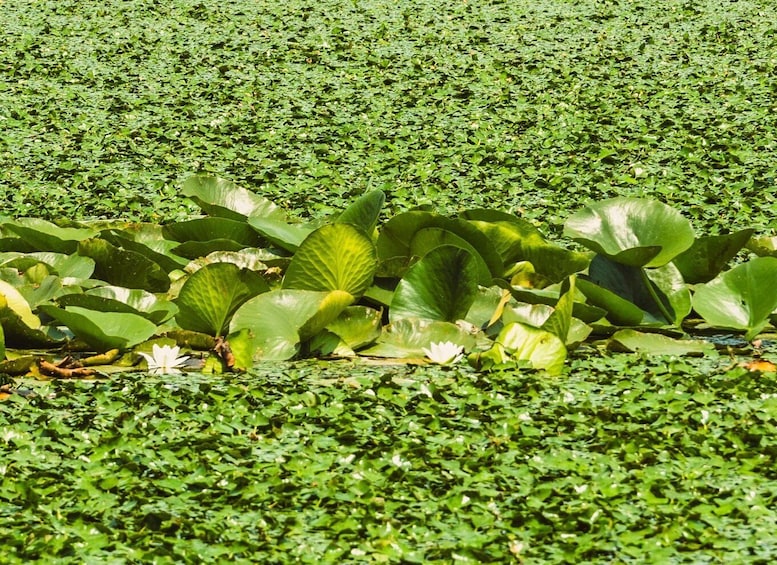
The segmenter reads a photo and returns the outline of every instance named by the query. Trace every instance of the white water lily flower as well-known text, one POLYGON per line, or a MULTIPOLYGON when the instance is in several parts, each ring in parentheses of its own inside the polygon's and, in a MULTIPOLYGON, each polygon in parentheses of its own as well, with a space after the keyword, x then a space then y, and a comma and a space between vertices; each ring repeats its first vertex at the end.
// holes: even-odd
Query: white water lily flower
POLYGON ((149 373, 153 375, 170 374, 175 374, 180 373, 179 367, 190 357, 188 356, 177 357, 181 349, 177 346, 172 347, 167 345, 161 347, 155 343, 152 348, 153 356, 142 352, 137 352, 145 358, 148 363, 149 373))
POLYGON ((428 358, 434 363, 442 365, 453 364, 457 363, 463 356, 463 347, 449 341, 447 342, 441 342, 431 343, 429 349, 423 347, 423 351, 428 358))

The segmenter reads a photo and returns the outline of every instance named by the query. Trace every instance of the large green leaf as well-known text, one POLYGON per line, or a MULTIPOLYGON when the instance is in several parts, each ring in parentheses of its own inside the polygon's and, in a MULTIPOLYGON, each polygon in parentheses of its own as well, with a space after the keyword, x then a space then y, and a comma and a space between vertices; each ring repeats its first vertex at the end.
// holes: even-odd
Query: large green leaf
POLYGON ((450 231, 442 228, 434 227, 419 229, 414 236, 410 243, 410 251, 412 256, 423 257, 431 250, 444 245, 451 245, 469 251, 475 259, 479 275, 478 278, 479 284, 489 287, 493 277, 488 266, 474 247, 469 242, 450 231))
POLYGON ((357 350, 375 341, 381 334, 381 328, 382 312, 365 306, 349 306, 340 313, 336 319, 327 324, 326 330, 336 335, 352 350, 357 350))
POLYGON ((267 360, 285 360, 294 357, 299 352, 301 339, 301 330, 307 326, 308 333, 314 329, 312 326, 323 327, 337 318, 347 304, 340 298, 347 294, 341 291, 329 292, 291 289, 287 290, 274 290, 257 296, 245 302, 235 313, 230 323, 230 339, 233 334, 241 334, 240 340, 246 343, 241 344, 242 349, 251 359, 244 358, 238 361, 241 367, 247 367, 252 361, 267 360))
POLYGON ((580 277, 577 282, 578 287, 590 303, 606 312, 607 319, 612 323, 616 325, 626 326, 639 325, 643 320, 646 314, 643 310, 627 299, 622 297, 617 294, 590 281, 580 277))
POLYGON ((491 241, 468 221, 458 218, 449 218, 427 211, 416 210, 399 214, 390 219, 381 229, 377 242, 378 256, 383 261, 396 257, 408 257, 412 255, 411 245, 414 237, 418 231, 427 228, 440 228, 451 232, 469 243, 483 259, 493 276, 497 277, 502 275, 504 268, 502 260, 491 241))
POLYGON ((343 290, 356 297, 360 297, 372 283, 377 264, 375 246, 370 238, 360 229, 350 224, 329 224, 317 229, 306 238, 295 254, 286 272, 282 285, 284 289, 297 289, 319 291, 343 290))
POLYGON ((478 291, 478 264, 474 256, 467 250, 452 246, 442 246, 432 250, 410 268, 396 287, 389 312, 391 322, 404 318, 418 318, 452 322, 463 319, 474 302, 478 291))
POLYGON ((355 225, 363 230, 366 234, 372 234, 376 227, 382 207, 385 201, 385 195, 381 190, 376 190, 367 193, 361 196, 347 207, 335 220, 336 223, 349 223, 355 225))
POLYGON ((15 313, 24 324, 33 329, 39 328, 41 324, 40 320, 33 312, 28 302, 17 289, 5 281, 0 280, 0 299, 2 299, 2 303, 0 303, 0 309, 7 309, 15 313))
POLYGON ((208 214, 236 220, 244 220, 248 217, 254 216, 271 218, 285 222, 286 216, 282 209, 269 200, 255 193, 240 187, 230 181, 209 175, 194 175, 186 180, 183 184, 182 194, 190 198, 208 214))
POLYGON ((731 234, 700 237, 696 239, 691 247, 674 258, 673 262, 682 274, 684 280, 690 284, 708 282, 720 273, 731 259, 748 243, 754 231, 753 229, 746 229, 731 234))
POLYGON ((13 222, 4 223, 4 227, 18 235, 24 240, 25 244, 39 251, 49 251, 67 254, 71 254, 75 252, 78 246, 78 242, 97 235, 97 231, 86 228, 63 228, 45 220, 34 218, 21 218, 13 222))
POLYGON ((221 336, 229 324, 231 317, 240 306, 249 299, 261 293, 268 291, 269 287, 262 277, 253 271, 242 269, 231 263, 213 263, 201 268, 189 277, 183 285, 175 301, 179 309, 175 319, 181 328, 204 333, 215 336, 221 336))
POLYGON ((99 351, 105 351, 116 348, 124 350, 148 339, 156 332, 157 325, 138 314, 119 312, 100 312, 75 306, 67 307, 63 309, 52 305, 41 305, 39 309, 69 328, 75 335, 99 351))
POLYGON ((273 218, 257 217, 252 217, 248 219, 248 225, 264 238, 280 248, 290 252, 295 252, 306 238, 315 229, 307 224, 298 223, 294 224, 273 218))
POLYGON ((710 325, 718 327, 745 331, 747 340, 752 339, 766 326, 769 316, 777 307, 777 258, 769 257, 757 257, 730 270, 721 274, 710 282, 696 286, 692 302, 694 310, 710 325))
POLYGON ((82 308, 104 312, 127 312, 143 316, 156 324, 160 324, 173 317, 179 311, 174 303, 157 295, 138 289, 131 289, 114 286, 101 286, 82 293, 62 295, 56 300, 60 306, 77 306, 82 308))
MULTIPOLYGON (((684 317, 690 312, 690 293, 677 268, 670 263, 658 268, 648 269, 620 264, 597 254, 589 268, 590 281, 632 303, 645 312, 644 322, 679 325, 684 317)), ((587 294, 590 300, 596 304, 597 297, 587 294)), ((617 302, 611 302, 608 308, 612 308, 617 302)), ((609 310, 617 317, 619 313, 609 310)), ((591 289, 586 285, 584 292, 591 289)), ((611 321, 618 323, 611 317, 611 321)))
POLYGON ((172 250, 181 243, 164 238, 162 234, 163 230, 161 226, 146 224, 139 224, 120 230, 106 230, 101 233, 101 237, 114 245, 140 254, 159 264, 165 271, 169 272, 184 268, 188 263, 188 259, 175 254, 172 250))
POLYGON ((359 352, 360 355, 376 357, 393 358, 423 358, 425 354, 424 349, 428 349, 432 343, 450 342, 461 347, 468 351, 473 349, 477 344, 477 338, 467 331, 452 323, 416 318, 403 318, 385 326, 375 345, 359 352))
POLYGON ((482 210, 467 211, 463 216, 489 239, 501 256, 504 266, 508 267, 517 262, 528 261, 533 265, 536 271, 553 283, 559 282, 568 276, 583 270, 591 259, 585 254, 568 250, 547 241, 534 226, 522 219, 503 213, 496 214, 492 211, 482 210))
POLYGON ((469 356, 469 363, 478 370, 487 370, 504 368, 525 363, 535 369, 547 371, 551 376, 562 372, 567 353, 564 343, 559 337, 547 331, 516 322, 506 325, 497 337, 492 348, 482 353, 475 353, 469 356))
POLYGON ((118 248, 105 240, 97 238, 81 241, 78 245, 78 253, 82 256, 91 257, 95 262, 95 268, 93 276, 110 284, 130 288, 139 288, 152 292, 166 292, 170 286, 170 280, 168 275, 157 263, 138 253, 118 248))
POLYGON ((571 216, 565 224, 564 234, 616 262, 632 266, 644 266, 653 267, 663 265, 693 245, 694 235, 690 222, 676 210, 658 201, 625 197, 618 197, 590 204, 571 216))
POLYGON ((649 355, 701 355, 715 350, 714 344, 700 340, 687 340, 674 339, 665 335, 653 333, 645 333, 630 329, 624 329, 616 332, 610 337, 610 348, 620 351, 624 350, 649 355))
POLYGON ((186 221, 167 224, 163 226, 162 233, 165 238, 181 242, 205 242, 213 240, 230 240, 242 244, 242 247, 258 247, 261 243, 261 239, 256 232, 244 221, 239 221, 226 218, 214 217, 206 217, 186 221))

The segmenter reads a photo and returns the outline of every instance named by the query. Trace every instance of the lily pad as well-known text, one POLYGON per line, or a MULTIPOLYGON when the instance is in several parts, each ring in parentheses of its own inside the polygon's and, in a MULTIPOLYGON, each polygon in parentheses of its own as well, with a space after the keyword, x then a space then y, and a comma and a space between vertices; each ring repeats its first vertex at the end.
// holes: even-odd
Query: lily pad
POLYGON ((170 280, 167 273, 156 263, 150 259, 138 253, 118 248, 105 240, 97 238, 82 240, 78 245, 78 251, 79 255, 92 258, 95 262, 95 268, 93 276, 110 284, 130 288, 138 288, 153 292, 166 292, 170 286, 170 280))
POLYGON ((387 325, 374 345, 358 353, 364 356, 391 358, 425 358, 424 349, 428 349, 432 343, 442 343, 449 342, 462 347, 468 351, 476 347, 477 343, 477 338, 454 323, 415 318, 403 318, 387 325))
POLYGON ((29 246, 38 251, 49 251, 67 254, 71 254, 75 252, 78 246, 78 242, 97 235, 97 231, 86 228, 77 228, 73 227, 65 228, 44 220, 35 218, 21 218, 15 221, 5 223, 4 228, 18 235, 29 246))
POLYGON ((452 246, 442 246, 434 249, 411 267, 396 287, 389 311, 389 319, 393 322, 403 318, 417 318, 453 322, 464 318, 475 300, 478 289, 478 264, 476 258, 467 250, 452 246))
POLYGON ((618 197, 591 204, 571 216, 565 224, 564 235, 586 246, 599 254, 623 265, 655 267, 666 264, 693 244, 694 234, 690 222, 675 209, 655 200, 625 197, 618 197))
POLYGON ((216 336, 221 336, 228 326, 232 316, 241 305, 252 297, 269 290, 268 285, 261 276, 252 271, 242 269, 231 263, 213 263, 201 268, 189 277, 183 285, 175 301, 179 311, 175 318, 181 328, 216 336))
POLYGON ((350 224, 329 224, 319 228, 308 236, 299 248, 288 267, 282 285, 284 289, 295 289, 319 291, 343 290, 358 298, 371 285, 377 265, 375 246, 370 238, 360 229, 350 224))
POLYGON ((121 312, 100 312, 74 306, 62 308, 51 305, 40 305, 39 309, 69 328, 73 333, 98 351, 105 351, 116 348, 122 350, 132 347, 150 338, 156 331, 156 324, 139 315, 121 312))
POLYGON ((469 356, 468 360, 473 367, 479 370, 488 370, 527 365, 535 369, 547 371, 550 375, 556 375, 562 372, 567 353, 564 343, 559 337, 547 331, 516 322, 506 325, 497 337, 492 348, 482 353, 475 353, 469 356))
POLYGON ((373 234, 379 218, 382 207, 385 201, 385 195, 381 190, 376 190, 367 193, 359 197, 352 203, 335 219, 335 223, 349 223, 361 228, 366 234, 373 234))
POLYGON ((234 338, 233 334, 242 334, 238 339, 246 342, 241 345, 241 350, 251 357, 238 359, 238 366, 247 367, 253 362, 261 360, 287 360, 298 354, 302 339, 301 330, 307 326, 309 334, 315 325, 322 327, 334 320, 346 306, 345 301, 338 301, 337 296, 333 300, 332 295, 345 295, 342 291, 333 293, 294 289, 276 290, 259 295, 247 301, 235 313, 230 323, 230 342, 234 338))
POLYGON ((691 284, 707 282, 711 280, 723 270, 727 264, 750 240, 754 230, 749 228, 731 234, 700 237, 696 239, 691 247, 674 258, 673 262, 678 268, 686 282, 691 284))
POLYGON ((645 333, 630 329, 625 329, 615 332, 610 339, 610 347, 620 351, 627 351, 651 355, 674 355, 678 356, 689 355, 701 355, 715 350, 715 346, 711 343, 700 340, 685 340, 675 339, 668 336, 656 333, 645 333))
POLYGON ((212 216, 218 216, 235 220, 244 220, 251 216, 271 218, 282 221, 286 220, 286 215, 281 208, 269 200, 255 193, 240 187, 230 181, 212 176, 203 174, 190 177, 183 183, 182 194, 190 198, 208 214, 212 216))
POLYGON ((714 326, 745 331, 747 340, 753 339, 768 323, 769 316, 777 307, 777 271, 777 258, 769 257, 757 257, 721 274, 710 282, 696 286, 692 301, 694 310, 708 323, 714 326))
POLYGON ((315 229, 308 224, 292 223, 272 218, 260 217, 252 217, 248 219, 248 225, 260 235, 264 238, 280 248, 293 253, 296 251, 305 239, 315 229))

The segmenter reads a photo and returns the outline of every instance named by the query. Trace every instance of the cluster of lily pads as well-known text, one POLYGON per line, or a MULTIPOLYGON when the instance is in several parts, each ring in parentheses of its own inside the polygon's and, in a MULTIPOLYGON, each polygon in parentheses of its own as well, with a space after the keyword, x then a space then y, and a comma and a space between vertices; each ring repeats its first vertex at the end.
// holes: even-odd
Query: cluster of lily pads
POLYGON ((703 327, 738 331, 751 341, 768 325, 777 306, 777 261, 773 237, 754 238, 752 229, 724 235, 696 236, 689 222, 676 210, 658 201, 623 197, 596 202, 571 215, 563 234, 589 250, 573 251, 545 238, 534 225, 508 212, 476 208, 448 218, 425 206, 404 212, 379 225, 385 195, 379 191, 366 193, 334 217, 313 221, 294 221, 277 205, 254 192, 213 176, 195 175, 184 183, 182 192, 202 209, 203 217, 159 226, 114 221, 53 223, 33 218, 0 218, 0 373, 70 377, 124 370, 168 372, 184 368, 210 372, 246 370, 261 361, 317 356, 425 359, 440 363, 456 362, 464 353, 472 367, 481 370, 518 366, 561 372, 569 350, 604 332, 620 349, 665 352, 704 352, 710 345, 702 340, 674 340, 672 333, 685 337, 689 318, 701 318, 703 327), (757 256, 726 268, 746 248, 757 256))

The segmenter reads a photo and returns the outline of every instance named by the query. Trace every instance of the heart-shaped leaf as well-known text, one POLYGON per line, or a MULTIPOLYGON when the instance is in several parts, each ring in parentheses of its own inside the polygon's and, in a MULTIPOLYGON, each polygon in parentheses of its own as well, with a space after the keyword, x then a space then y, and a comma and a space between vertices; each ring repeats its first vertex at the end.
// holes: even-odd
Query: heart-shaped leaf
POLYGON ((746 340, 751 340, 766 326, 769 316, 777 307, 777 271, 777 258, 769 257, 758 257, 721 274, 710 282, 696 286, 692 302, 694 310, 708 323, 714 326, 746 331, 746 340))
POLYGON ((244 220, 248 217, 254 216, 272 218, 282 221, 286 220, 284 211, 269 200, 255 193, 240 187, 230 181, 209 175, 194 175, 186 180, 183 184, 182 194, 190 198, 200 206, 207 214, 237 220, 244 220))
POLYGON ((69 328, 75 335, 99 351, 107 351, 114 348, 122 350, 132 347, 150 338, 156 331, 156 324, 139 315, 121 312, 101 312, 73 306, 64 309, 49 305, 41 305, 39 309, 69 328))
POLYGON ((715 349, 713 344, 700 340, 684 340, 674 339, 665 335, 654 333, 645 333, 630 329, 625 329, 615 332, 610 339, 610 347, 620 351, 624 350, 649 355, 702 355, 715 349))
POLYGON ((471 350, 478 344, 475 336, 453 323, 415 318, 403 318, 385 326, 375 345, 363 350, 358 354, 366 356, 389 358, 416 358, 420 359, 425 357, 424 349, 429 349, 432 343, 444 343, 448 342, 463 347, 465 351, 471 350))
POLYGON ((291 289, 287 290, 276 290, 259 295, 247 301, 235 313, 230 323, 230 335, 244 332, 241 339, 249 341, 243 346, 243 350, 250 353, 250 359, 245 357, 239 360, 240 366, 245 368, 253 362, 261 360, 284 360, 292 358, 298 353, 302 339, 301 330, 306 327, 308 335, 314 331, 314 326, 322 327, 336 319, 347 305, 347 300, 342 299, 348 294, 341 291, 321 292, 305 290, 291 289))
POLYGON ((694 235, 690 222, 676 210, 658 201, 637 198, 617 197, 588 205, 571 216, 565 224, 564 234, 613 261, 631 266, 642 266, 655 267, 665 264, 693 245, 694 235))
POLYGON ((78 242, 97 235, 97 231, 86 228, 63 228, 45 220, 34 218, 21 218, 13 222, 4 223, 4 228, 20 236, 27 245, 38 251, 49 251, 67 254, 72 254, 77 250, 78 242))
POLYGON ((329 224, 317 229, 306 238, 295 254, 286 272, 282 285, 284 289, 297 289, 319 291, 343 290, 358 298, 371 285, 377 264, 375 247, 371 239, 360 229, 350 224, 329 224))
POLYGON ((410 268, 396 287, 389 311, 389 318, 393 322, 403 318, 417 318, 453 322, 464 318, 474 302, 478 289, 478 263, 474 256, 467 250, 452 246, 442 246, 432 250, 410 268))
POLYGON ((168 275, 157 263, 138 253, 118 248, 105 240, 97 238, 93 238, 82 241, 78 244, 78 253, 82 256, 91 257, 95 262, 95 268, 93 276, 110 284, 130 288, 138 288, 153 292, 166 292, 170 286, 170 280, 168 275))
POLYGON ((708 282, 720 273, 731 259, 748 243, 754 231, 753 229, 746 229, 731 234, 700 237, 696 239, 691 247, 674 258, 673 262, 680 271, 685 282, 692 284, 708 282))
POLYGON ((231 317, 240 306, 249 299, 261 293, 268 291, 269 287, 262 277, 253 271, 242 269, 231 263, 213 263, 201 268, 189 277, 183 285, 175 301, 179 309, 175 319, 181 328, 204 333, 215 336, 221 336, 229 324, 231 317))
POLYGON ((379 218, 382 207, 385 201, 385 195, 381 190, 376 190, 367 193, 361 196, 352 203, 335 219, 335 223, 350 223, 360 228, 367 234, 373 234, 379 218))
POLYGON ((467 358, 472 366, 479 370, 488 370, 526 363, 532 368, 546 371, 553 376, 562 372, 567 353, 564 342, 552 333, 520 323, 515 322, 506 325, 498 335, 492 348, 482 353, 474 353, 467 358))

